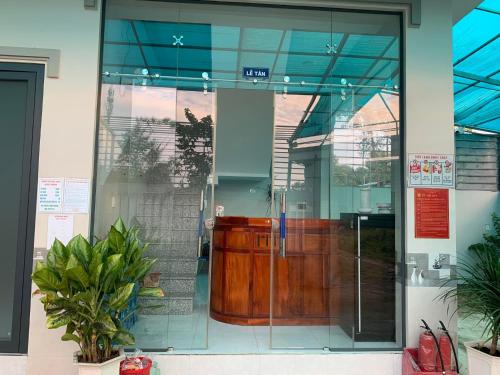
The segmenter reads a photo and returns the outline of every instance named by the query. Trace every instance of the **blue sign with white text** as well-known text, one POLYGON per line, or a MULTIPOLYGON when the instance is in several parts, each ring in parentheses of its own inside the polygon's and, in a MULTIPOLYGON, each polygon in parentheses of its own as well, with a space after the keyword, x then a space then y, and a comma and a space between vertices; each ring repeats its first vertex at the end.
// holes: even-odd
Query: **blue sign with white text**
POLYGON ((249 78, 256 79, 264 79, 264 80, 269 78, 269 69, 267 68, 246 67, 243 67, 243 77, 246 78, 251 79, 249 78))

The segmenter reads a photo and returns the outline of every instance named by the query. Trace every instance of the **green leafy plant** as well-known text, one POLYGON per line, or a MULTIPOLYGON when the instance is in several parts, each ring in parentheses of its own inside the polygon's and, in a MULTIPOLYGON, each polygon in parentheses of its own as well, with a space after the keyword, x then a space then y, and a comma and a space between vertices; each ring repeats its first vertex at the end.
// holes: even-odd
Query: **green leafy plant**
MULTIPOLYGON (((82 235, 75 236, 65 247, 60 241, 56 240, 49 251, 45 262, 38 262, 31 278, 39 288, 35 293, 40 295, 47 317, 46 324, 49 330, 65 326, 67 330, 62 337, 62 341, 74 341, 79 345, 81 352, 80 362, 101 363, 115 357, 117 346, 134 345, 134 336, 122 325, 128 316, 120 318, 122 312, 134 313, 134 309, 130 309, 129 304, 137 285, 150 270, 156 260, 143 256, 148 245, 142 245, 138 238, 138 232, 136 228, 127 229, 119 218, 111 228, 106 238, 92 246, 82 235)), ((163 292, 158 288, 141 288, 138 295, 163 296, 163 292)))
POLYGON ((474 315, 480 317, 480 321, 484 323, 485 329, 483 334, 491 342, 489 353, 494 356, 497 352, 500 329, 500 217, 495 214, 492 215, 494 232, 483 236, 483 242, 469 246, 470 256, 467 260, 461 260, 457 265, 457 275, 451 278, 444 286, 448 286, 450 282, 456 282, 457 286, 442 293, 440 297, 443 301, 458 300, 458 311, 466 317, 474 315))

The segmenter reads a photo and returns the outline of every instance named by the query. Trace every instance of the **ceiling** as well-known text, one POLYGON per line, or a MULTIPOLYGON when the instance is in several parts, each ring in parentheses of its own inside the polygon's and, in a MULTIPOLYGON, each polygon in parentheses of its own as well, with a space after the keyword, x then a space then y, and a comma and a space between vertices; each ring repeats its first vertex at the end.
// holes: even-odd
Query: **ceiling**
POLYGON ((455 115, 455 125, 500 133, 500 2, 496 0, 485 0, 453 27, 453 54, 454 76, 455 115))
MULTIPOLYGON (((270 81, 282 82, 285 75, 291 77, 291 82, 322 83, 339 83, 343 77, 353 84, 376 85, 397 84, 399 77, 399 38, 394 35, 374 35, 290 29, 227 26, 219 25, 114 19, 106 21, 103 66, 104 71, 124 73, 140 73, 144 67, 152 74, 158 73, 163 76, 173 76, 182 81, 182 77, 200 78, 203 72, 209 73, 210 77, 229 80, 241 80, 243 67, 257 67, 270 69, 270 81), (326 44, 335 45, 335 53, 328 54, 326 44), (182 36, 181 43, 174 45, 176 39, 182 36)), ((201 82, 184 82, 164 80, 148 80, 148 85, 161 86, 201 87, 201 82)), ((224 87, 237 87, 236 83, 225 82, 224 87)), ((307 87, 299 90, 315 92, 315 88, 307 87)))

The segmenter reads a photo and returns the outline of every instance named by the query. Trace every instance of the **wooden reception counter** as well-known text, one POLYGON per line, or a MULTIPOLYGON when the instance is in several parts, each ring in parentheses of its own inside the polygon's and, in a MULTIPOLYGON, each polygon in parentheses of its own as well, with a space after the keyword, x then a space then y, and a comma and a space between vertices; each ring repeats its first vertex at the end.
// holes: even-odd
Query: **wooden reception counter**
MULTIPOLYGON (((309 219, 287 219, 286 257, 279 257, 277 228, 274 235, 273 282, 273 325, 325 325, 332 324, 332 317, 338 316, 338 294, 333 286, 337 259, 331 253, 337 249, 337 233, 341 222, 329 220, 309 219)), ((211 317, 222 322, 243 325, 269 325, 270 287, 270 279, 271 219, 261 218, 229 217, 217 217, 214 229, 211 290, 211 317)))

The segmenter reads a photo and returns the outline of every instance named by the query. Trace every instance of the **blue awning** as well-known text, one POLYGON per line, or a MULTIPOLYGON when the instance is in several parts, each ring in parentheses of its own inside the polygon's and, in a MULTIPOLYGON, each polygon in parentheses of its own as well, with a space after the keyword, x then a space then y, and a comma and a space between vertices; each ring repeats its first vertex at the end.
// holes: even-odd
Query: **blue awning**
POLYGON ((455 102, 455 125, 500 133, 500 4, 499 0, 485 0, 476 8, 454 26, 453 31, 454 96, 455 102))

